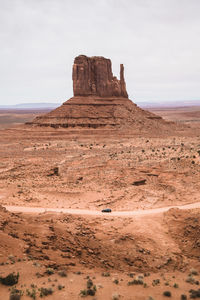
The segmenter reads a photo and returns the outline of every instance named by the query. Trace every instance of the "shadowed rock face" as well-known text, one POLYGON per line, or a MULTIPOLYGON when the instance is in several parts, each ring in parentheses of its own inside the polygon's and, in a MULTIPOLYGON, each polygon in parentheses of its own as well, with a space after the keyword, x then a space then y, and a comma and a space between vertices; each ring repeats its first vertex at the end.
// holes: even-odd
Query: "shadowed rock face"
POLYGON ((79 55, 81 56, 76 57, 74 61, 72 79, 73 77, 73 86, 74 96, 91 96, 91 95, 103 97, 122 97, 129 98, 126 90, 126 86, 124 78, 124 68, 122 64, 120 66, 120 81, 112 74, 111 60, 103 57, 88 57, 84 55, 79 55))

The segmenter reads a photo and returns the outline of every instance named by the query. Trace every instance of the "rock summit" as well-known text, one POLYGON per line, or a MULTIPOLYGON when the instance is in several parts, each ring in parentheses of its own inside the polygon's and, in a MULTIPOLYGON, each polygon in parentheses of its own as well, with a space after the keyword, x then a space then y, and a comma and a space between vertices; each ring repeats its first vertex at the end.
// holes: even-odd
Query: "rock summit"
POLYGON ((122 63, 120 66, 120 80, 113 76, 111 64, 111 60, 103 57, 98 57, 96 56, 92 57, 88 57, 84 55, 79 55, 81 56, 76 57, 74 61, 72 79, 73 77, 73 86, 74 96, 88 96, 111 97, 122 97, 129 98, 126 90, 126 86, 124 78, 124 68, 122 63))

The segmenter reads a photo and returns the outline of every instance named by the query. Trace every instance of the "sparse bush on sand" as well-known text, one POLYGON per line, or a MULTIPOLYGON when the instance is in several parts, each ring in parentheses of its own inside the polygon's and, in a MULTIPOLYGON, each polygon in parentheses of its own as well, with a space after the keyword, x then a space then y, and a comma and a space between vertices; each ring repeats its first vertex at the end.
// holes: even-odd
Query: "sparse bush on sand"
POLYGON ((164 291, 163 294, 163 296, 167 297, 171 297, 172 296, 170 291, 164 291))
POLYGON ((3 285, 12 286, 18 283, 19 275, 19 274, 18 272, 15 276, 15 273, 11 273, 5 277, 0 277, 0 281, 3 285))

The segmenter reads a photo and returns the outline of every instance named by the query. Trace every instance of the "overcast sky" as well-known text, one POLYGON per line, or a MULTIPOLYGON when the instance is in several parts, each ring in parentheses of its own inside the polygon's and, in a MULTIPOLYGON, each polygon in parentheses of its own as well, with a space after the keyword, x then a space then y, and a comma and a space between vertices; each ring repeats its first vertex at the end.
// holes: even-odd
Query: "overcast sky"
POLYGON ((91 56, 102 56, 112 59, 113 73, 119 77, 119 66, 122 62, 125 67, 125 76, 129 98, 136 102, 145 101, 195 100, 200 98, 200 0, 0 0, 0 105, 30 102, 63 102, 73 95, 72 86, 72 66, 74 57, 80 54, 91 56))

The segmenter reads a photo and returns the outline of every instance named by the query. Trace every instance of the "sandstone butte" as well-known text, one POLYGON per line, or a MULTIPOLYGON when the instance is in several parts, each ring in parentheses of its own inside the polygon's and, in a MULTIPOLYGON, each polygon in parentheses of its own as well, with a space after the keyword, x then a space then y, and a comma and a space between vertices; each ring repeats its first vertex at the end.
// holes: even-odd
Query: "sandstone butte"
POLYGON ((55 128, 63 127, 64 128, 106 128, 121 129, 125 128, 140 129, 145 127, 148 131, 154 128, 162 128, 169 127, 167 122, 166 122, 160 117, 154 114, 140 108, 130 100, 128 98, 128 94, 126 90, 126 85, 124 77, 124 67, 122 63, 120 66, 120 78, 119 80, 113 75, 112 70, 111 60, 103 57, 93 56, 95 57, 88 57, 84 55, 80 55, 75 58, 72 71, 73 87, 74 96, 65 102, 59 107, 44 115, 37 116, 32 122, 27 123, 28 125, 43 126, 49 126, 55 128))

